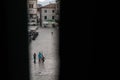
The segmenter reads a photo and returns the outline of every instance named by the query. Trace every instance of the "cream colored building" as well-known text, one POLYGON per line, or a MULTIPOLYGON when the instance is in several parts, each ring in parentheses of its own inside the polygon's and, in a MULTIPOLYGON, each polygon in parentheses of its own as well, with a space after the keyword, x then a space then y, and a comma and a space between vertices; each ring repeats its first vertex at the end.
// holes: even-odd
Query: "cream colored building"
POLYGON ((33 27, 31 28, 36 28, 37 26, 37 0, 28 0, 28 22, 29 28, 33 27))
MULTIPOLYGON (((41 7, 41 19, 42 27, 47 27, 47 24, 51 24, 50 25, 54 23, 55 22, 56 12, 55 14, 56 7, 56 3, 52 3, 41 7)), ((53 26, 48 26, 51 27, 53 26)))

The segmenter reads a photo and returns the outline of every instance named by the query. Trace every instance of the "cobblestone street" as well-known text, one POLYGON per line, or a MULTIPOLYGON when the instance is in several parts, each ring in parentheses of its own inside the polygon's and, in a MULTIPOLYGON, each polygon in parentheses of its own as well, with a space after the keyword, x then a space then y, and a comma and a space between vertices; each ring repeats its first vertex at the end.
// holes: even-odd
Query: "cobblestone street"
POLYGON ((56 76, 59 75, 57 71, 59 70, 59 63, 58 48, 59 50, 58 46, 58 42, 59 44, 58 39, 59 41, 58 37, 59 39, 58 33, 58 29, 54 28, 40 28, 36 31, 40 33, 39 34, 37 38, 31 42, 30 47, 30 65, 31 69, 30 67, 31 75, 31 80, 57 80, 58 77, 56 76), (45 62, 43 63, 39 63, 38 60, 38 55, 39 51, 42 52, 45 57, 45 62), (37 64, 34 64, 33 59, 33 53, 36 53, 37 54, 36 63, 37 64), (53 34, 50 33, 53 32, 53 34))

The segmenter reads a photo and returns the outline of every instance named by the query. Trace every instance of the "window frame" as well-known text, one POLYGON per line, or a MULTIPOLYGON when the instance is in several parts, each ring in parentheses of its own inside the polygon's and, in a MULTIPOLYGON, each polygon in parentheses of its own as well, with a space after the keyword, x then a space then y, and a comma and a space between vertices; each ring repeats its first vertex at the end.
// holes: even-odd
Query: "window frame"
POLYGON ((44 19, 47 20, 47 16, 44 16, 44 19))
POLYGON ((29 8, 33 8, 33 4, 29 4, 29 8))
POLYGON ((55 13, 55 10, 52 10, 52 13, 55 13))
POLYGON ((55 18, 55 16, 52 16, 53 21, 55 18))
POLYGON ((44 13, 47 13, 47 10, 44 10, 44 13))

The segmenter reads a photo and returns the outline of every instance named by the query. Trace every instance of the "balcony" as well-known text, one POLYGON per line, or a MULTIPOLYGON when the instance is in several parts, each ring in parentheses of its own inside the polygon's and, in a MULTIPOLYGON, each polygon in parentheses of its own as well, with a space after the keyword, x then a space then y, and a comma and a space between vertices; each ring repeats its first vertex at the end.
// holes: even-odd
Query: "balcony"
POLYGON ((37 14, 37 9, 28 9, 28 13, 31 14, 37 14))

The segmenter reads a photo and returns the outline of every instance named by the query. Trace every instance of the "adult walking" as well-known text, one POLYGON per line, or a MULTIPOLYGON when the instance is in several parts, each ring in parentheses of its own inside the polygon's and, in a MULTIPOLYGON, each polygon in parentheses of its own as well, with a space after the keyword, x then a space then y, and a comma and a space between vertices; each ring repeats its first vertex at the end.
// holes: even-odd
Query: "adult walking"
POLYGON ((44 55, 42 53, 42 63, 44 63, 45 59, 44 55))
POLYGON ((38 55, 39 62, 40 64, 42 57, 42 53, 40 51, 38 55))
POLYGON ((36 53, 34 53, 33 55, 34 61, 34 65, 36 62, 36 53))

